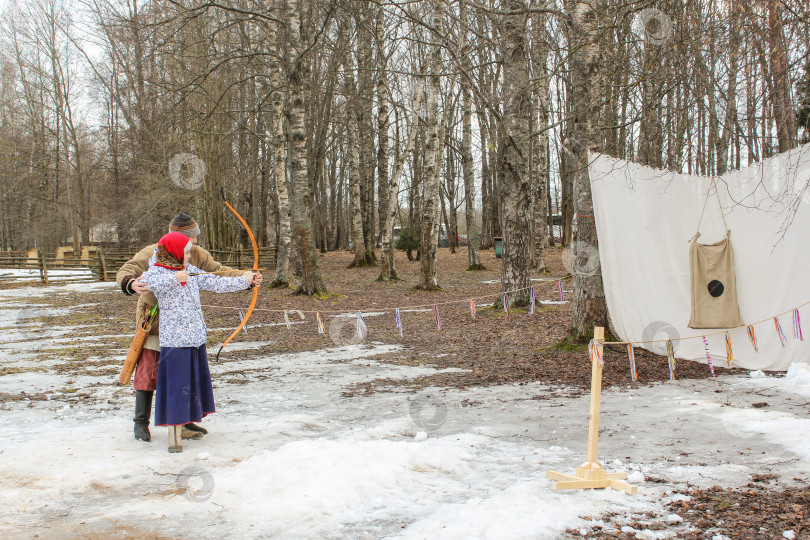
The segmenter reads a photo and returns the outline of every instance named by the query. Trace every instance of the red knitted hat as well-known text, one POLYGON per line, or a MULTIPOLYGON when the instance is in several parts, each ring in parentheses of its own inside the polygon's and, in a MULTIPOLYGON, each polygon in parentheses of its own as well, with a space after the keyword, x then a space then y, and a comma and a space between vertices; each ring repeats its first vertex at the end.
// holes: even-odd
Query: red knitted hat
POLYGON ((175 270, 183 269, 184 253, 187 247, 191 247, 191 241, 189 237, 179 232, 170 232, 162 237, 158 244, 158 261, 156 265, 175 270), (159 253, 163 250, 175 260, 169 261, 162 261, 159 253))

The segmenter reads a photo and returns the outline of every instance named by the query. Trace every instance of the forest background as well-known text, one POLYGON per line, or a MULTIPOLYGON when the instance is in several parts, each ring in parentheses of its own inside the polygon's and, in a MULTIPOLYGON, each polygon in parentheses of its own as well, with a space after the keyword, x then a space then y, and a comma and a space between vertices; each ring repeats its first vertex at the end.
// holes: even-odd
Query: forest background
POLYGON ((214 250, 249 244, 245 231, 221 203, 220 192, 246 218, 260 245, 276 248, 276 268, 269 270, 274 286, 288 286, 291 275, 300 276, 299 293, 325 295, 318 253, 351 248, 355 267, 379 264, 381 280, 397 279, 393 250, 399 246, 421 262, 419 289, 437 289, 437 247, 443 230, 451 250, 467 249, 470 271, 481 267, 480 252, 503 238, 502 288, 515 306, 528 302, 530 273, 546 270, 545 247, 556 242, 572 245, 574 284, 574 337, 590 337, 593 326, 608 326, 599 266, 577 273, 577 259, 589 256, 597 242, 587 171, 587 151, 596 151, 659 168, 702 175, 719 175, 810 141, 810 8, 801 0, 588 0, 427 0, 423 1, 197 0, 13 0, 4 4, 0 27, 0 249, 11 250, 113 242, 135 248, 154 241, 175 212, 190 212, 203 226, 203 245, 214 250))

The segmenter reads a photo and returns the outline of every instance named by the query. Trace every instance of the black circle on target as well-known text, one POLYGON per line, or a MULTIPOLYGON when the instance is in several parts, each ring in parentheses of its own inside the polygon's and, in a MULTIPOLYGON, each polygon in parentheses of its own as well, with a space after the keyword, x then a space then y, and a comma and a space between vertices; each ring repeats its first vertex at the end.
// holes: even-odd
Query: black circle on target
POLYGON ((708 285, 708 291, 711 296, 716 298, 722 295, 724 291, 724 287, 723 283, 718 280, 711 280, 708 285))

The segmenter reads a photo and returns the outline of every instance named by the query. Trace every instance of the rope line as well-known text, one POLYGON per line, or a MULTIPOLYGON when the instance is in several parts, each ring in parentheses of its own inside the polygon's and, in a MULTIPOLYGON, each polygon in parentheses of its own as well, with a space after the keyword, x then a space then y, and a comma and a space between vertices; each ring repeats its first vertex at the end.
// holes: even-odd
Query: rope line
POLYGON ((640 341, 620 341, 602 342, 602 344, 607 345, 641 344, 646 343, 659 343, 669 341, 683 341, 693 339, 701 339, 701 337, 722 334, 731 330, 735 330, 764 323, 765 322, 772 321, 775 317, 779 317, 791 313, 795 310, 810 304, 810 300, 794 308, 770 317, 751 323, 712 332, 692 336, 656 340, 640 341))
MULTIPOLYGON (((388 307, 378 307, 374 306, 366 309, 373 311, 393 311, 397 309, 403 310, 410 309, 431 309, 435 306, 441 306, 454 304, 463 302, 465 303, 469 302, 470 296, 463 299, 449 300, 444 302, 404 306, 388 307)), ((259 311, 281 313, 292 311, 299 311, 303 313, 340 314, 361 311, 357 309, 349 308, 337 310, 319 310, 315 309, 305 310, 281 309, 254 308, 254 311, 259 311)), ((523 291, 527 291, 531 289, 532 285, 529 286, 503 292, 472 297, 475 300, 486 298, 498 297, 504 294, 511 294, 523 291)), ((206 307, 224 309, 239 309, 238 307, 232 306, 201 304, 202 307, 206 307)), ((568 279, 574 276, 567 276, 559 280, 568 279)))
MULTIPOLYGON (((752 323, 737 326, 706 333, 683 337, 652 340, 620 341, 600 341, 600 345, 633 345, 657 343, 664 343, 670 341, 684 341, 694 339, 701 339, 709 336, 723 334, 729 331, 745 328, 771 321, 776 317, 791 314, 796 310, 810 304, 810 300, 795 307, 780 313, 774 316, 770 316, 752 323)), ((499 297, 504 294, 511 294, 529 290, 534 286, 530 286, 507 291, 478 296, 435 303, 390 307, 371 307, 366 310, 387 312, 400 310, 412 310, 419 309, 432 310, 436 307, 462 303, 469 303, 471 299, 476 302, 481 299, 499 297)), ((349 308, 338 310, 316 310, 276 309, 254 308, 254 311, 259 311, 277 313, 286 313, 337 314, 354 313, 364 310, 349 308)), ((238 310, 237 306, 228 306, 201 304, 201 307, 238 310)), ((571 279, 575 276, 569 275, 558 279, 559 281, 571 279)))

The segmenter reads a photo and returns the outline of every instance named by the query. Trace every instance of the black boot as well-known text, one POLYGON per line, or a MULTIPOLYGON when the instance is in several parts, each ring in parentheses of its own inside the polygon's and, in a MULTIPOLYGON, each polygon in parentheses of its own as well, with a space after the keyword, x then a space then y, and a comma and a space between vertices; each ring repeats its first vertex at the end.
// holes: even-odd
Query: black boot
POLYGON ((208 434, 208 430, 194 423, 188 423, 183 426, 184 427, 188 430, 201 433, 204 435, 208 434))
POLYGON ((153 391, 136 390, 134 425, 134 433, 135 439, 147 442, 151 442, 151 435, 149 429, 149 425, 151 414, 153 391))

